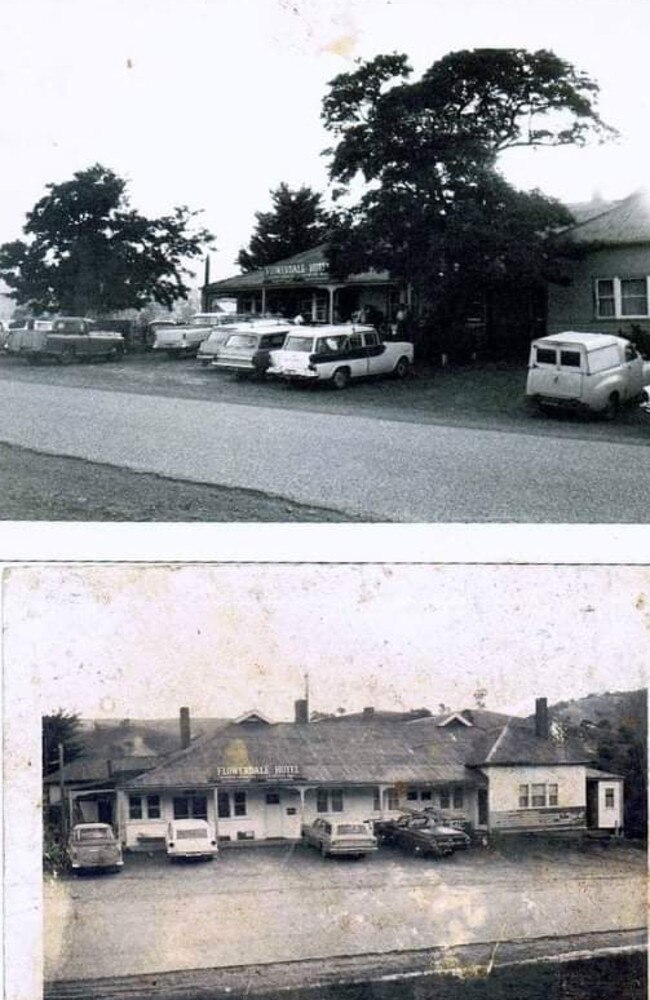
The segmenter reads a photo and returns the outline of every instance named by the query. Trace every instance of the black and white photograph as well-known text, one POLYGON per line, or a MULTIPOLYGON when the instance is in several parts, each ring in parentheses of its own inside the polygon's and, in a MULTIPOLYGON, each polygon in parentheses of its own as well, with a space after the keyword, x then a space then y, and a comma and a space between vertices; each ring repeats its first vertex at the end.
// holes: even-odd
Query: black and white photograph
POLYGON ((22 521, 648 523, 650 470, 646 454, 650 425, 650 230, 647 60, 650 8, 643 0, 157 0, 5 0, 0 11, 3 173, 0 201, 0 519, 22 521))
POLYGON ((5 718, 11 755, 5 776, 13 855, 29 863, 6 873, 8 899, 21 907, 19 924, 5 924, 5 954, 13 958, 34 946, 42 916, 42 956, 9 967, 10 996, 36 997, 40 969, 47 1000, 241 997, 468 998, 533 997, 640 998, 644 995, 646 922, 647 663, 650 614, 648 567, 385 565, 77 565, 11 567, 4 575, 5 718), (42 751, 42 788, 33 757, 42 751))

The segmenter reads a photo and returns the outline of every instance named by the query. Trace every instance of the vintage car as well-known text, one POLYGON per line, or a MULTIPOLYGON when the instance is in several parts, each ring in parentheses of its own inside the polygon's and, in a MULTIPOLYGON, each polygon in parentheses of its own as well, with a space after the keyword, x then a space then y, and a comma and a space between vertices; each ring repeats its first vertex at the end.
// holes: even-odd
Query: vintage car
POLYGON ((177 819, 169 822, 167 828, 165 841, 167 855, 170 860, 211 860, 218 855, 218 845, 216 837, 206 820, 198 819, 177 819))
POLYGON ((104 823, 84 823, 73 826, 69 836, 67 848, 67 857, 72 870, 76 872, 103 869, 118 872, 124 865, 121 845, 115 836, 111 826, 104 823))
POLYGON ((644 361, 631 342, 621 337, 596 333, 564 332, 537 339, 531 345, 526 391, 526 396, 545 412, 555 409, 571 409, 599 414, 608 419, 614 418, 622 405, 640 397, 645 384, 650 381, 650 363, 644 361))
POLYGON ((211 364, 219 370, 232 372, 239 377, 264 377, 270 365, 271 352, 283 347, 291 326, 287 321, 279 321, 275 319, 259 319, 230 328, 229 336, 211 364))
POLYGON ((397 341, 382 342, 376 330, 371 326, 348 325, 332 325, 308 329, 292 330, 282 349, 273 352, 269 374, 293 382, 328 382, 338 389, 342 389, 353 379, 377 375, 391 374, 403 378, 408 374, 413 360, 413 345, 407 342, 397 341))
POLYGON ((379 841, 421 854, 436 857, 448 856, 458 850, 468 849, 471 841, 468 834, 454 826, 446 825, 434 813, 406 813, 397 818, 377 821, 374 828, 379 841))
POLYGON ((217 313, 199 313, 192 317, 188 324, 153 323, 154 335, 153 350, 165 352, 169 358, 175 358, 196 355, 200 346, 210 334, 212 330, 221 325, 232 322, 232 314, 221 312, 217 313))
POLYGON ((334 819, 327 819, 320 817, 309 823, 303 824, 301 828, 301 835, 304 842, 320 850, 323 857, 332 855, 354 857, 361 857, 377 850, 378 844, 370 822, 340 818, 334 819))
POLYGON ((112 330, 104 330, 93 320, 81 317, 60 317, 50 321, 34 321, 32 325, 21 329, 15 329, 10 332, 7 350, 11 353, 24 357, 31 363, 38 363, 43 360, 51 359, 61 364, 67 364, 89 358, 114 359, 122 357, 125 349, 124 339, 121 334, 112 330))
POLYGON ((646 413, 650 414, 650 385, 643 388, 641 407, 646 413))
POLYGON ((220 350, 221 350, 236 326, 236 324, 229 323, 212 330, 207 338, 200 344, 197 354, 197 361, 204 367, 210 366, 215 360, 220 350))

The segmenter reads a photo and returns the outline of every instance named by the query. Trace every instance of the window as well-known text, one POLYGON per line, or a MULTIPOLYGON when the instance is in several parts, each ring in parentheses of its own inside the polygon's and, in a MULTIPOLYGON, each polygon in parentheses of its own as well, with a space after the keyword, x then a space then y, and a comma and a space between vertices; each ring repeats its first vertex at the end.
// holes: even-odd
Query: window
POLYGON ((230 805, 230 797, 228 792, 218 792, 217 799, 217 809, 219 818, 230 818, 231 814, 230 805))
POLYGON ((605 808, 610 809, 615 808, 615 792, 614 788, 605 788, 605 808))
POLYGON ((557 362, 557 353, 555 349, 536 347, 536 362, 539 364, 544 364, 555 365, 557 362))
POLYGON ((601 319, 631 317, 647 317, 649 313, 648 275, 635 277, 596 279, 595 284, 595 299, 596 317, 601 319))
POLYGON ((533 784, 520 784, 518 787, 518 805, 520 809, 535 808, 544 808, 558 806, 559 802, 559 786, 555 783, 535 783, 533 784))
POLYGON ((175 797, 173 801, 173 809, 174 819, 179 819, 194 818, 207 820, 207 800, 206 796, 196 795, 198 796, 190 795, 175 797))
POLYGON ((533 807, 544 807, 546 804, 546 786, 543 784, 533 784, 532 786, 531 803, 533 807))
POLYGON ((343 812, 343 791, 340 789, 336 789, 331 791, 331 808, 332 812, 343 812))
POLYGON ((464 793, 462 787, 455 787, 453 791, 453 805, 454 809, 462 809, 464 805, 464 793))
POLYGON ((317 799, 316 808, 318 813, 323 813, 328 811, 328 799, 327 790, 323 789, 317 789, 317 799))
POLYGON ((377 812, 381 811, 381 799, 380 790, 377 786, 373 790, 373 811, 377 812))
POLYGON ((407 801, 418 801, 418 793, 417 789, 409 788, 407 791, 406 797, 407 801))
POLYGON ((139 796, 129 796, 129 819, 143 819, 142 800, 139 796))
POLYGON ((387 790, 387 809, 390 811, 397 811, 399 808, 399 799, 398 794, 396 789, 392 787, 387 790))
POLYGON ((233 796, 234 802, 234 816, 247 816, 246 799, 246 791, 236 791, 233 796))
POLYGON ((621 280, 621 316, 646 316, 648 312, 647 281, 644 277, 640 279, 631 279, 621 280))
POLYGON ((149 819, 157 819, 161 817, 160 804, 160 797, 157 795, 147 796, 147 813, 149 819))
POLYGON ((267 805, 280 805, 280 796, 278 792, 267 792, 265 797, 267 805))
POLYGON ((425 801, 430 802, 432 799, 432 793, 430 789, 428 790, 422 790, 420 793, 420 797, 421 801, 425 801))
POLYGON ((352 350, 357 350, 362 349, 363 345, 361 334, 352 334, 349 338, 349 345, 352 350))
POLYGON ((376 346, 379 342, 378 333, 366 333, 365 336, 365 341, 367 346, 376 346))
POLYGON ((440 792, 440 808, 445 809, 450 809, 450 789, 442 789, 440 792))
POLYGON ((579 351, 562 350, 560 353, 560 364, 565 367, 570 367, 581 368, 581 356, 579 351))

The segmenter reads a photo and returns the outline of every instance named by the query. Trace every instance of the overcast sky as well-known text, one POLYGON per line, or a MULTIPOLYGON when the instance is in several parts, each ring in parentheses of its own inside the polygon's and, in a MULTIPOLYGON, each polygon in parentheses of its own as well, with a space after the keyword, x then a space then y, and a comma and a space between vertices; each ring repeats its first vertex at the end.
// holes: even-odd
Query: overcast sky
POLYGON ((445 53, 463 48, 515 46, 552 49, 601 83, 601 115, 623 133, 618 144, 588 150, 512 151, 503 165, 510 180, 522 187, 537 187, 566 200, 586 200, 596 190, 606 197, 622 197, 646 182, 650 157, 649 96, 646 73, 650 17, 649 0, 71 0, 4 0, 0 6, 0 151, 3 179, 0 189, 0 241, 18 238, 25 215, 50 182, 60 182, 98 160, 129 179, 133 205, 148 214, 162 213, 178 203, 205 210, 204 223, 217 235, 217 250, 212 259, 213 278, 234 273, 236 252, 250 239, 256 210, 268 209, 268 191, 284 181, 294 188, 304 183, 324 191, 326 184, 325 160, 318 154, 330 142, 318 119, 327 81, 353 67, 353 60, 395 50, 408 53, 417 75, 445 53))
POLYGON ((368 705, 389 709, 471 707, 476 688, 486 688, 488 708, 530 714, 537 696, 547 696, 551 702, 602 691, 634 689, 646 685, 650 646, 650 573, 647 567, 288 565, 51 567, 9 570, 4 589, 4 652, 7 712, 13 715, 14 698, 36 699, 34 716, 63 708, 89 718, 175 717, 181 705, 188 705, 195 716, 236 717, 254 706, 276 720, 291 718, 294 700, 302 695, 305 672, 309 672, 312 710, 359 710, 368 705))

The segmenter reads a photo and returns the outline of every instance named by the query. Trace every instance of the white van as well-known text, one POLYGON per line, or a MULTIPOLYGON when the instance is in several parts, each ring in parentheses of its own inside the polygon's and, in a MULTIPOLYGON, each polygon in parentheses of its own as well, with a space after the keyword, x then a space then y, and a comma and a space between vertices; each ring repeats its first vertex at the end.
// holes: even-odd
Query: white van
POLYGON ((571 408, 600 414, 613 419, 622 404, 640 398, 645 384, 650 383, 650 363, 644 361, 631 343, 623 338, 604 334, 572 332, 565 332, 536 339, 531 345, 526 395, 545 411, 555 408, 571 408))
POLYGON ((168 822, 166 837, 166 847, 167 855, 170 860, 179 859, 201 859, 210 860, 218 855, 218 846, 216 837, 206 820, 200 819, 178 819, 168 822))

